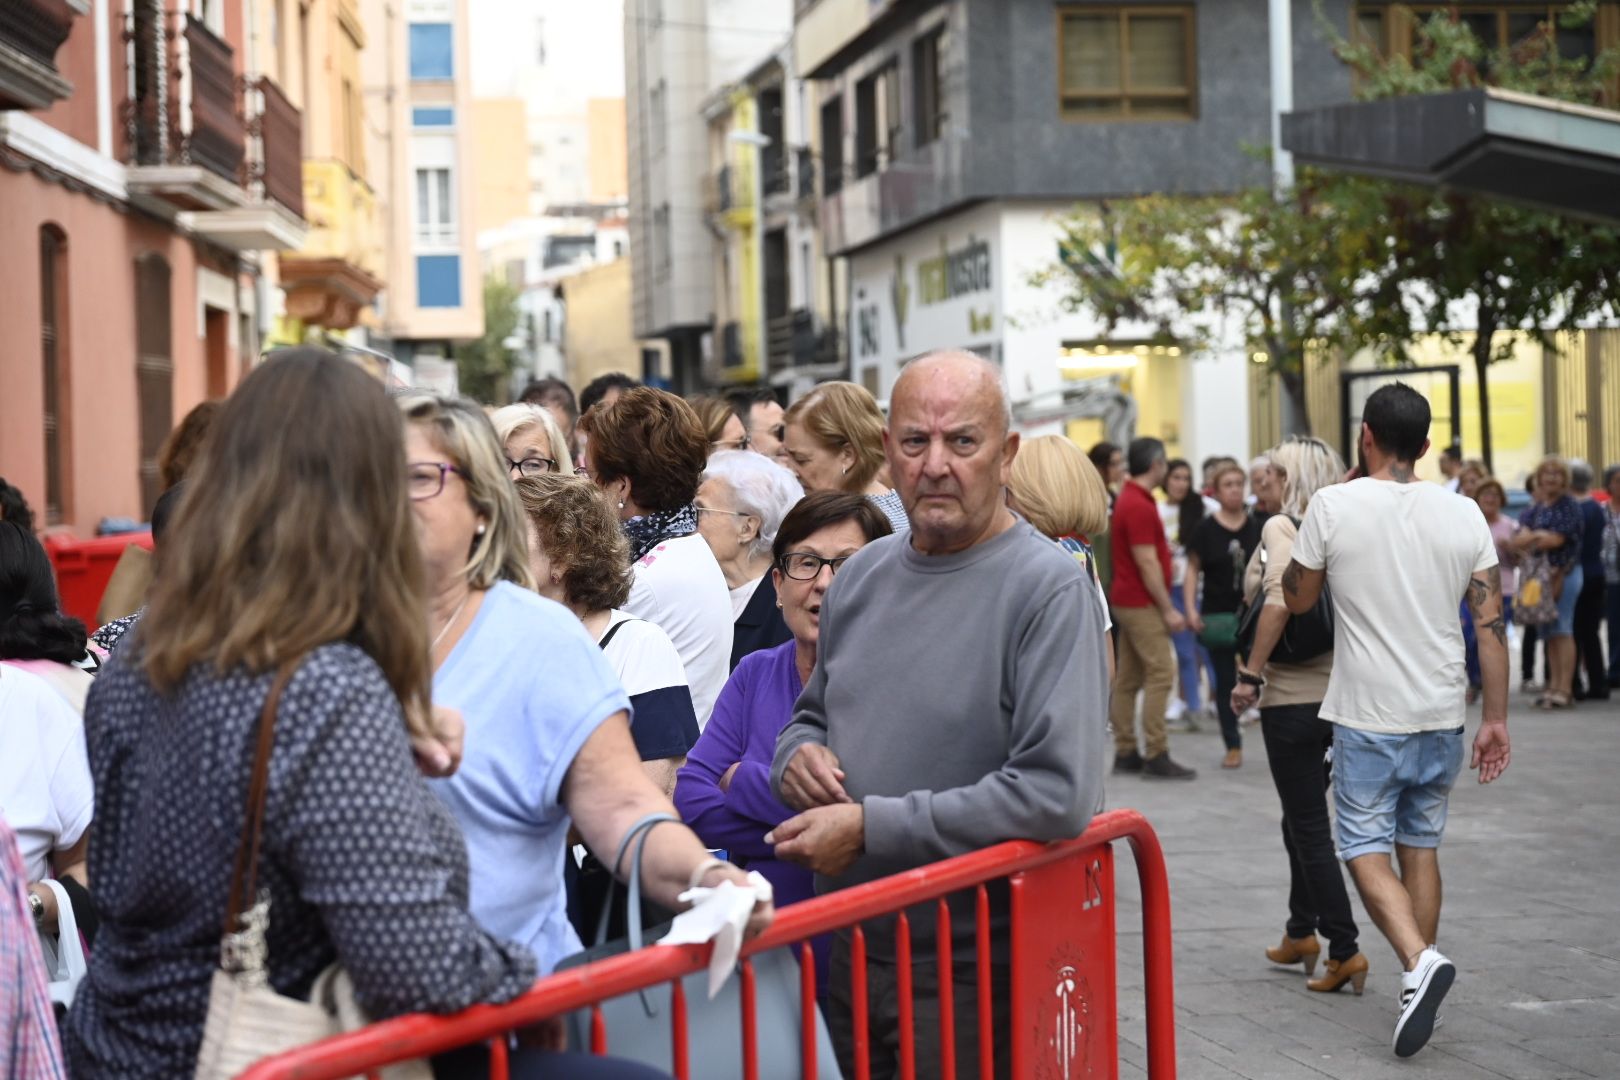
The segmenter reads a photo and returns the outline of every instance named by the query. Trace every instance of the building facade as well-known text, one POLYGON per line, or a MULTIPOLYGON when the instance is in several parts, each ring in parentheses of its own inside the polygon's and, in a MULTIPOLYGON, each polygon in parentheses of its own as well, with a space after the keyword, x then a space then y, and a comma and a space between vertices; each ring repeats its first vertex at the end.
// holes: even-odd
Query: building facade
POLYGON ((635 337, 662 339, 668 343, 674 386, 683 393, 706 385, 703 358, 715 316, 714 276, 702 269, 714 264, 714 243, 706 217, 705 181, 710 172, 710 134, 703 107, 710 95, 740 78, 760 61, 761 43, 787 37, 793 26, 789 0, 629 0, 624 4, 626 105, 633 284, 632 303, 635 337))
POLYGON ((22 489, 45 523, 90 536, 102 517, 145 518, 160 491, 156 455, 177 418, 201 401, 227 395, 258 354, 271 307, 264 252, 297 248, 305 239, 301 153, 303 119, 278 76, 283 62, 275 39, 257 31, 247 0, 6 0, 0 11, 0 247, 11 255, 0 268, 0 381, 7 402, 0 434, 0 472, 22 489))
POLYGON ((380 204, 384 279, 389 285, 380 305, 378 345, 420 372, 424 363, 436 374, 442 371, 455 343, 477 339, 483 332, 483 311, 472 180, 474 146, 467 0, 360 0, 368 37, 377 46, 364 49, 362 63, 367 95, 366 159, 380 204))

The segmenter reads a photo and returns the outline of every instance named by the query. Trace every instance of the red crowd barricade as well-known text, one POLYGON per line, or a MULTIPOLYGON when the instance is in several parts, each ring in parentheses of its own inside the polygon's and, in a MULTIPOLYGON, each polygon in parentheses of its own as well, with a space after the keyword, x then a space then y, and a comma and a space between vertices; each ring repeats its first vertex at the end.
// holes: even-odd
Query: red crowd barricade
MULTIPOLYGON (((789 945, 800 951, 803 1076, 816 1077, 815 972, 809 941, 833 930, 850 930, 854 1037, 857 1080, 866 1075, 866 950, 862 922, 895 917, 896 970, 901 1024, 901 1076, 915 1077, 908 908, 935 904, 939 971, 951 970, 951 920, 945 897, 972 890, 975 894, 980 1076, 988 1076, 997 1035, 1008 1046, 1011 1076, 1073 1078, 1118 1074, 1113 840, 1125 839, 1132 847, 1142 892, 1148 1071, 1153 1080, 1174 1080, 1176 1070, 1169 886, 1162 850, 1151 825, 1135 810, 1116 810, 1099 815, 1080 838, 1058 843, 1009 842, 796 904, 779 912, 771 928, 743 949, 738 976, 742 990, 738 1037, 744 1077, 758 1077, 753 955, 789 945), (998 1034, 993 1027, 991 992, 991 906, 987 884, 1006 881, 1010 898, 1010 1026, 998 1034)), ((667 984, 672 987, 670 1015, 674 1075, 685 1080, 691 1075, 682 978, 707 967, 709 946, 647 947, 546 977, 521 997, 502 1005, 479 1005, 453 1016, 403 1016, 261 1061, 242 1075, 244 1080, 329 1080, 368 1075, 389 1064, 486 1042, 492 1047, 490 1076, 506 1079, 505 1034, 582 1008, 592 1010, 592 1052, 611 1052, 612 1040, 602 1020, 601 1002, 667 984)), ((940 979, 939 1021, 943 1078, 955 1077, 953 980, 940 979)))
POLYGON ((99 625, 98 608, 115 569, 126 548, 133 545, 152 550, 153 542, 149 530, 82 540, 62 535, 46 536, 44 545, 57 579, 60 606, 63 612, 81 620, 93 630, 99 625))

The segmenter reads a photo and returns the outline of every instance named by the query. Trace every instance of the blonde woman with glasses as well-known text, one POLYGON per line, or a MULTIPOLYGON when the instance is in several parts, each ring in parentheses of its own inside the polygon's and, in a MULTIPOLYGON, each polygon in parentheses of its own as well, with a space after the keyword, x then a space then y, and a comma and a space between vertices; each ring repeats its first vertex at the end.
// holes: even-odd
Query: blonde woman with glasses
POLYGON ((537 405, 518 403, 495 410, 489 417, 501 446, 509 474, 513 480, 551 474, 570 473, 574 470, 568 443, 549 411, 537 405))
POLYGON ((1270 963, 1287 966, 1302 962, 1307 976, 1314 975, 1320 953, 1318 930, 1330 940, 1325 974, 1306 983, 1311 991, 1332 992, 1348 983, 1360 995, 1368 970, 1332 838, 1326 794, 1329 773, 1323 763, 1333 741, 1333 725, 1319 716, 1334 658, 1331 650, 1303 664, 1286 664, 1270 660, 1291 617, 1284 605, 1282 577, 1290 562, 1300 520, 1316 491, 1341 481, 1345 470, 1340 457, 1321 439, 1300 437, 1287 440, 1268 454, 1281 512, 1268 519, 1261 532, 1261 545, 1246 568, 1245 593, 1249 603, 1264 602, 1253 644, 1238 671, 1239 684, 1230 694, 1231 709, 1238 715, 1258 702, 1270 771, 1283 808, 1282 835, 1290 871, 1289 914, 1281 944, 1265 951, 1270 963))
MULTIPOLYGON (((610 859, 631 826, 650 813, 674 814, 672 804, 643 769, 631 734, 628 697, 602 650, 570 609, 535 594, 525 514, 491 426, 474 402, 413 391, 397 399, 405 424, 405 455, 410 498, 428 581, 429 635, 435 701, 460 709, 466 724, 465 755, 457 774, 433 787, 461 824, 471 858, 473 914, 490 931, 531 948, 544 974, 581 947, 567 916, 562 869, 571 824, 592 852, 610 859)), ((678 895, 698 885, 747 884, 743 871, 713 859, 688 828, 669 822, 649 832, 641 867, 648 899, 676 911, 684 907, 678 895)), ((770 921, 770 904, 761 902, 750 925, 755 932, 770 921)))

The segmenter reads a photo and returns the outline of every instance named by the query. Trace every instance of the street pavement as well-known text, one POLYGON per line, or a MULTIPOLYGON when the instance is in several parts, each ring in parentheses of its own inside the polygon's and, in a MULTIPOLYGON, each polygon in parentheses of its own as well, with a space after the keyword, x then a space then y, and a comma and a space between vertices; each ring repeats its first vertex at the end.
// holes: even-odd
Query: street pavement
MULTIPOLYGON (((1191 783, 1110 776, 1107 805, 1139 809, 1155 827, 1166 851, 1172 890, 1178 1073, 1185 1080, 1319 1080, 1323 1077, 1414 1080, 1620 1078, 1620 703, 1594 703, 1556 714, 1538 711, 1515 688, 1509 714, 1514 756, 1505 776, 1482 788, 1466 768, 1452 796, 1449 822, 1440 857, 1445 890, 1439 946, 1457 964, 1457 980, 1441 1010, 1444 1022, 1427 1048, 1408 1060, 1395 1059, 1390 1048, 1399 984, 1399 965, 1351 889, 1363 950, 1372 965, 1364 996, 1309 993, 1300 965, 1285 970, 1268 964, 1262 950, 1280 940, 1287 911, 1288 870, 1280 836, 1280 811, 1258 727, 1244 728, 1245 765, 1234 772, 1219 769, 1222 746, 1214 724, 1170 738, 1173 757, 1200 770, 1191 783)), ((1121 843, 1116 852, 1121 1077, 1144 1077, 1146 1064, 1139 894, 1130 851, 1121 843)), ((1478 706, 1470 710, 1469 740, 1478 722, 1478 706)))

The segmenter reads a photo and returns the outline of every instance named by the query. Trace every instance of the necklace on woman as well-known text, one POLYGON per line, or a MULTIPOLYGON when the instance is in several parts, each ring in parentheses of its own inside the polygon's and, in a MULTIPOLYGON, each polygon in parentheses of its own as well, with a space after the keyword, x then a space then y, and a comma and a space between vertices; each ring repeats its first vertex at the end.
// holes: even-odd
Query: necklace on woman
POLYGON ((470 598, 472 590, 469 588, 467 592, 449 620, 436 636, 430 646, 430 654, 434 652, 452 627, 458 620, 470 598))

